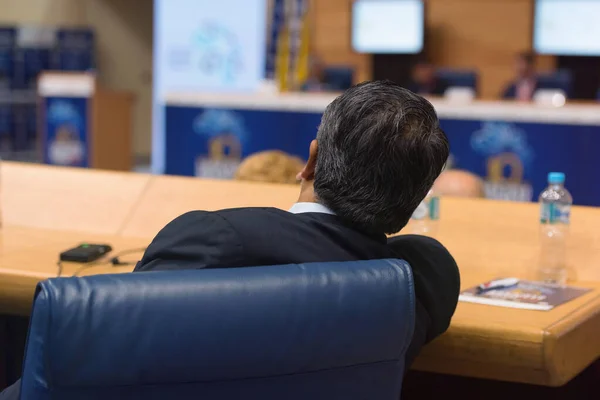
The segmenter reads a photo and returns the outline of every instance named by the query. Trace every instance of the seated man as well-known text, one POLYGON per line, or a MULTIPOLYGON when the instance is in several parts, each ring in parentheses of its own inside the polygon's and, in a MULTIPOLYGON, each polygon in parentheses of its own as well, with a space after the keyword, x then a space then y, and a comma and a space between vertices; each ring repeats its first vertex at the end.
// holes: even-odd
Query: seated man
POLYGON ((537 81, 534 55, 530 53, 521 53, 516 56, 515 61, 515 79, 507 85, 502 94, 502 98, 508 100, 512 99, 520 101, 531 101, 536 91, 540 88, 537 81))
POLYGON ((348 90, 332 102, 326 109, 315 140, 310 144, 309 159, 299 175, 301 181, 299 199, 289 212, 273 208, 239 208, 212 212, 193 211, 178 217, 161 230, 151 243, 134 271, 245 267, 282 264, 398 258, 404 259, 411 264, 414 276, 416 300, 416 325, 406 361, 409 366, 423 345, 444 332, 448 327, 457 303, 459 292, 459 271, 453 258, 443 246, 433 239, 419 236, 403 236, 387 239, 386 234, 396 233, 403 228, 442 170, 449 154, 449 144, 433 107, 427 100, 391 82, 381 81, 360 84, 348 90))
POLYGON ((411 81, 405 86, 410 90, 420 95, 443 96, 450 85, 444 80, 437 76, 435 66, 431 63, 425 60, 419 60, 414 66, 412 72, 411 81))

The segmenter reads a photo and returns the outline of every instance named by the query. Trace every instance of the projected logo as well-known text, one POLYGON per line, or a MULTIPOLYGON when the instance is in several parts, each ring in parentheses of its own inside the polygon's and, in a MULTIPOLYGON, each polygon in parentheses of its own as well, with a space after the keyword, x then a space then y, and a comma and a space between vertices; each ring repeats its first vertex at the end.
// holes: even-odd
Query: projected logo
POLYGON ((81 139, 80 133, 83 127, 83 122, 82 117, 77 110, 75 106, 68 101, 56 100, 49 105, 47 114, 48 124, 48 159, 52 164, 76 166, 82 164, 85 158, 85 146, 81 139))
POLYGON ((170 66, 175 70, 193 68, 210 80, 217 80, 224 84, 230 84, 236 81, 243 70, 242 49, 237 35, 226 26, 215 22, 205 22, 196 30, 192 33, 189 46, 172 48, 169 53, 170 66))
POLYGON ((487 158, 487 175, 485 185, 486 198, 520 201, 530 201, 532 197, 532 186, 524 181, 524 171, 531 163, 534 155, 528 144, 525 132, 511 124, 495 122, 485 122, 480 130, 474 132, 471 138, 471 146, 473 150, 487 158))
POLYGON ((208 145, 208 154, 199 155, 196 159, 195 166, 195 175, 201 177, 226 179, 230 179, 234 177, 235 173, 241 162, 242 154, 242 145, 246 139, 246 131, 243 119, 237 113, 227 110, 209 109, 199 114, 193 122, 193 129, 195 133, 206 138, 208 145))

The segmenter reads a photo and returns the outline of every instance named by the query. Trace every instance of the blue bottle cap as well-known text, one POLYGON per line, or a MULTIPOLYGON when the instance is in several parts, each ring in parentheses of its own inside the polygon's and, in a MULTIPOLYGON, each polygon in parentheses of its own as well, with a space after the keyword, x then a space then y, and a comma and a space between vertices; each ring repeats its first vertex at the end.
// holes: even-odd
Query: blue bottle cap
POLYGON ((563 184, 565 181, 565 174, 561 172, 552 172, 548 174, 548 182, 551 184, 563 184))

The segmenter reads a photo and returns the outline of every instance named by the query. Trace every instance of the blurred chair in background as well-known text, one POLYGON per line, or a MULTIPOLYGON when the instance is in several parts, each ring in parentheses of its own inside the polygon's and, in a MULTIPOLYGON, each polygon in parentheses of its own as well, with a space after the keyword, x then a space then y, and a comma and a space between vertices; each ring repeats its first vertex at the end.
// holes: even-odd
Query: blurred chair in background
POLYGON ((439 68, 436 72, 436 76, 447 83, 448 89, 455 88, 463 88, 472 89, 474 96, 476 96, 478 87, 478 75, 477 71, 471 70, 456 69, 444 68, 439 68))
POLYGON ((558 69, 558 70, 551 72, 539 74, 537 78, 538 82, 538 89, 552 89, 562 91, 567 98, 572 94, 572 83, 573 79, 571 71, 563 69, 558 69))
POLYGON ((353 85, 354 75, 354 68, 347 66, 330 66, 325 69, 324 73, 325 75, 325 81, 328 83, 332 90, 339 91, 343 91, 349 89, 353 85))
POLYGON ((449 86, 448 82, 441 76, 437 74, 435 65, 426 59, 419 59, 413 67, 411 75, 411 80, 407 83, 406 88, 417 94, 424 96, 430 95, 435 96, 443 96, 448 88, 449 86))
POLYGON ((298 183, 296 176, 302 169, 305 163, 299 158, 280 151, 263 151, 252 155, 244 159, 238 168, 235 175, 235 179, 246 181, 291 184, 298 183))
POLYGON ((354 75, 354 67, 342 65, 336 66, 326 66, 325 63, 319 58, 314 56, 310 58, 309 72, 309 76, 302 84, 300 90, 306 92, 343 91, 349 88, 353 85, 354 75))
POLYGON ((454 170, 450 169, 443 172, 436 181, 434 185, 434 191, 438 194, 444 196, 464 197, 473 198, 483 198, 485 194, 483 182, 479 176, 469 172, 461 170, 454 170))
POLYGON ((331 91, 335 90, 327 79, 326 72, 326 68, 324 62, 319 58, 315 56, 310 58, 309 63, 308 77, 301 85, 300 90, 304 92, 324 92, 331 91))

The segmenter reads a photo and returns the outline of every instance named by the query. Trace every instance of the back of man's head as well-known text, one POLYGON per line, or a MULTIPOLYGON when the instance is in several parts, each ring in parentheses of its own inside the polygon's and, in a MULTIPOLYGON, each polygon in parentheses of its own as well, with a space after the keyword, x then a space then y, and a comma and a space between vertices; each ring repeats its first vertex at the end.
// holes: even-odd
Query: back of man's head
POLYGON ((426 195, 443 168, 449 154, 449 144, 445 133, 440 129, 438 117, 432 105, 425 99, 389 81, 375 81, 360 84, 351 88, 333 101, 326 109, 317 135, 318 149, 314 180, 314 188, 317 199, 337 214, 341 219, 362 229, 372 232, 396 233, 405 226, 413 212, 426 195))

